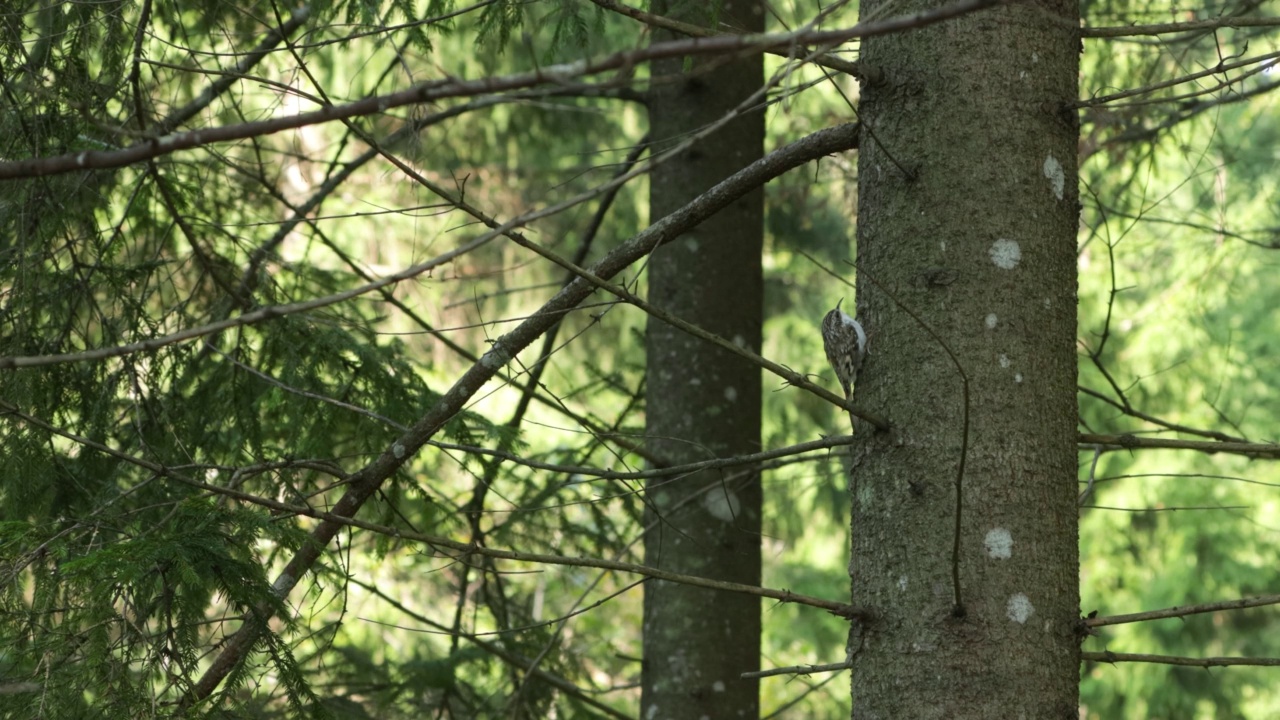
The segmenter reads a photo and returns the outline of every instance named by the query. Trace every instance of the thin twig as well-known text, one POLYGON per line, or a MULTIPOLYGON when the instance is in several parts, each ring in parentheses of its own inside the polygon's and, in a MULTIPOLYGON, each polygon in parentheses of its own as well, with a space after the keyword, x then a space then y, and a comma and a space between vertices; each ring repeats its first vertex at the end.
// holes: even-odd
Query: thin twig
POLYGON ((1100 445, 1094 446, 1094 453, 1089 472, 1087 486, 1078 498, 1077 505, 1083 505, 1084 500, 1091 494, 1094 486, 1096 468, 1104 448, 1100 445))
POLYGON ((484 640, 480 635, 453 630, 413 610, 384 592, 375 584, 365 583, 353 577, 348 581, 363 588, 406 615, 423 624, 437 628, 442 632, 453 634, 473 644, 512 667, 531 672, 541 680, 608 715, 622 720, 626 720, 632 716, 622 713, 590 696, 590 694, 566 678, 542 669, 533 667, 528 658, 505 649, 502 644, 484 640))
POLYGON ((1280 604, 1280 593, 1265 596, 1174 607, 1128 614, 1087 618, 1084 622, 1087 627, 1099 627, 1170 618, 1179 618, 1191 615, 1266 606, 1280 604))
POLYGON ((1143 25, 1091 27, 1080 28, 1080 34, 1082 38, 1092 39, 1158 35, 1225 28, 1267 27, 1280 26, 1280 17, 1247 17, 1229 16, 1192 21, 1143 25))
POLYGON ((1242 455, 1259 459, 1280 459, 1280 445, 1267 443, 1221 442, 1139 437, 1134 435, 1107 435, 1080 433, 1077 439, 1078 444, 1090 446, 1099 445, 1105 446, 1109 450, 1156 449, 1170 449, 1191 450, 1208 453, 1225 453, 1242 455))
MULTIPOLYGON (((589 0, 594 4, 602 8, 631 18, 647 25, 691 37, 712 37, 727 33, 741 34, 733 28, 722 25, 723 33, 641 10, 614 0, 589 0)), ((844 73, 856 77, 862 77, 862 71, 858 63, 836 57, 829 53, 824 53, 815 57, 812 62, 817 65, 844 73)), ((790 58, 790 50, 770 49, 765 53, 786 58, 790 58)))
POLYGON ((1198 658, 1162 655, 1129 653, 1105 652, 1082 652, 1080 660, 1112 664, 1123 662, 1139 662, 1208 668, 1213 667, 1242 666, 1280 666, 1280 658, 1216 657, 1198 658))
POLYGON ((752 679, 785 675, 800 675, 805 676, 820 673, 837 672, 849 669, 853 666, 851 661, 846 660, 836 663, 801 665, 796 666, 772 668, 764 670, 741 673, 740 677, 744 679, 752 679))

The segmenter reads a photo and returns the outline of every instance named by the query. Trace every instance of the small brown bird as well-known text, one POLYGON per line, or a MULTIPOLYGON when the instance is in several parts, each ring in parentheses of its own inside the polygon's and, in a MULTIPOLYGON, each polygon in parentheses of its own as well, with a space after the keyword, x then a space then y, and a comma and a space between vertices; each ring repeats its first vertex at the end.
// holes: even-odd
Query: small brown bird
POLYGON ((852 398, 852 391, 859 371, 867 354, 867 335, 859 322, 840 309, 842 299, 834 309, 827 313, 822 322, 822 332, 825 354, 842 387, 846 400, 852 398))

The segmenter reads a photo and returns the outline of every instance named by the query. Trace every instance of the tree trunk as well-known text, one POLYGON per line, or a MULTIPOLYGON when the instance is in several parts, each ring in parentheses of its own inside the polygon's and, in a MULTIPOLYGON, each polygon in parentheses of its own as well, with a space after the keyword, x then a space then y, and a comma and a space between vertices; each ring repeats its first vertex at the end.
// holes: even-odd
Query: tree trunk
MULTIPOLYGON (((1068 104, 1075 100, 1078 68, 1077 5, 1071 0, 1042 0, 988 10, 940 25, 864 41, 860 61, 884 79, 862 87, 858 215, 858 314, 870 335, 870 354, 860 376, 854 403, 892 418, 897 435, 867 433, 852 478, 852 601, 879 614, 852 631, 854 718, 1076 718, 1079 653, 1076 479, 1076 114, 1068 104), (969 421, 959 541, 960 614, 954 611, 953 556, 958 467, 966 450, 963 382, 943 343, 953 352, 968 378, 969 421)), ((907 4, 864 3, 863 17, 938 7, 937 1, 907 4)))
MULTIPOLYGON (((760 599, 651 580, 645 584, 643 641, 642 718, 755 718, 758 714, 758 681, 740 679, 739 674, 759 668, 760 599)), ((757 452, 760 446, 761 381, 759 368, 653 319, 647 329, 646 431, 650 448, 671 463, 757 452)), ((754 350, 760 349, 763 306, 762 268, 763 192, 757 191, 736 202, 683 237, 655 252, 649 265, 649 293, 652 304, 754 350)), ((757 472, 709 472, 648 482, 647 487, 646 563, 670 570, 750 584, 760 584, 761 491, 757 472)), ((687 67, 681 58, 655 63, 650 99, 650 125, 656 153, 725 115, 762 85, 762 61, 757 55, 742 60, 698 59, 687 67)), ((761 155, 763 148, 763 113, 756 111, 744 115, 656 169, 651 175, 650 218, 659 219, 761 155)), ((725 1, 718 19, 749 30, 761 30, 764 19, 757 2, 725 1)), ((713 2, 654 3, 656 13, 711 27, 713 2)), ((655 42, 671 37, 655 31, 655 42)))

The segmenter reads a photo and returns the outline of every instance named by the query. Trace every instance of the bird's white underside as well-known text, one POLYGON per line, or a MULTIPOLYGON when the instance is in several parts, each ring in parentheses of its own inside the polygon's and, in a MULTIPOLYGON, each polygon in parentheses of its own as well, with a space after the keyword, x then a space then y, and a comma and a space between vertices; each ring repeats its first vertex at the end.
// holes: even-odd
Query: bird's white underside
POLYGON ((867 346, 867 337, 860 323, 842 310, 839 310, 840 317, 843 324, 852 327, 857 337, 858 343, 858 348, 860 353, 865 353, 867 346))

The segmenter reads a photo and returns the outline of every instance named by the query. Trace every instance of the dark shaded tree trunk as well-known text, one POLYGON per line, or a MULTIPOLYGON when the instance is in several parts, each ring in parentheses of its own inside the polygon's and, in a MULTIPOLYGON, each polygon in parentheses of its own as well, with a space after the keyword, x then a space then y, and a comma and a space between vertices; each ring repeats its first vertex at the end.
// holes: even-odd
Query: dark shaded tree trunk
MULTIPOLYGON (((651 581, 645 585, 642 718, 752 718, 758 715, 758 682, 738 677, 759 667, 760 601, 754 597, 651 581)), ((647 329, 646 429, 650 447, 671 463, 759 451, 761 378, 759 368, 653 319, 647 329)), ((762 269, 763 193, 759 190, 738 201, 681 238, 655 252, 649 267, 649 295, 654 305, 756 351, 760 349, 763 306, 762 269)), ((646 563, 670 570, 750 584, 760 584, 761 490, 757 473, 717 472, 650 481, 647 485, 646 563)), ((651 133, 658 152, 730 112, 762 84, 762 61, 758 55, 741 60, 699 59, 688 66, 679 58, 654 64, 650 106, 651 133)), ((651 176, 650 218, 659 219, 762 155, 764 115, 756 110, 741 117, 657 169, 651 176)), ((748 30, 761 30, 764 17, 757 2, 725 1, 718 19, 748 30)), ((655 12, 710 27, 713 2, 655 2, 655 12)), ((655 33, 655 42, 668 37, 655 33)))
MULTIPOLYGON (((861 375, 855 403, 890 417, 899 430, 898 439, 867 433, 852 478, 852 603, 876 609, 880 617, 851 633, 855 718, 1076 718, 1079 655, 1076 479, 1076 332, 1077 124, 1074 109, 1078 74, 1077 4, 1072 0, 1040 0, 989 10, 930 28, 865 40, 860 61, 883 74, 883 83, 863 85, 858 214, 859 316, 870 334, 871 353, 861 375), (956 513, 956 476, 964 446, 964 395, 961 377, 942 346, 903 307, 917 314, 955 354, 969 379, 969 426, 959 543, 962 616, 953 611, 952 553, 956 513)), ((894 14, 941 6, 939 1, 892 6, 894 14)), ((864 18, 877 15, 882 1, 863 5, 864 18)))

